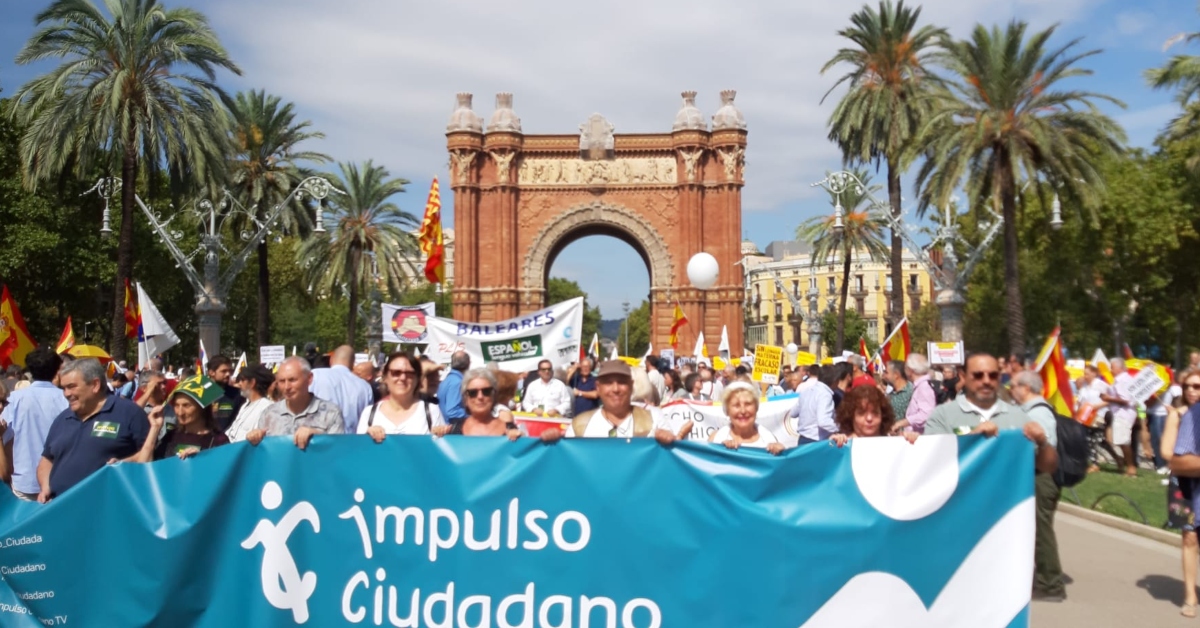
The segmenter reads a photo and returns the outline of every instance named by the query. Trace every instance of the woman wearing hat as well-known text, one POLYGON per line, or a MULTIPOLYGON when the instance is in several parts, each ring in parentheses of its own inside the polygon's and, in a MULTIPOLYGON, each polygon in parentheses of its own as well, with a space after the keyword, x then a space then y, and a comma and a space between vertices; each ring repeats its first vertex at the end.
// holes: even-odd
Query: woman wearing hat
POLYGON ((136 456, 136 462, 148 462, 174 456, 185 458, 207 449, 229 443, 228 437, 215 427, 212 407, 224 394, 222 387, 204 375, 196 375, 179 383, 172 392, 167 402, 173 407, 177 421, 175 427, 159 441, 159 434, 164 425, 164 406, 155 407, 148 416, 150 430, 142 449, 136 456))
POLYGON ((786 448, 773 433, 757 424, 756 420, 759 404, 759 394, 753 385, 740 381, 736 381, 725 387, 723 394, 723 409, 729 420, 729 424, 720 428, 710 436, 710 442, 723 444, 726 448, 735 449, 742 447, 761 448, 774 455, 780 455, 786 448))
POLYGON ((242 396, 247 399, 247 403, 243 404, 226 434, 231 443, 245 440, 246 435, 251 431, 259 428, 260 418, 272 402, 268 395, 270 389, 275 380, 275 375, 271 370, 260 364, 256 364, 241 369, 236 377, 236 385, 241 391, 242 396))

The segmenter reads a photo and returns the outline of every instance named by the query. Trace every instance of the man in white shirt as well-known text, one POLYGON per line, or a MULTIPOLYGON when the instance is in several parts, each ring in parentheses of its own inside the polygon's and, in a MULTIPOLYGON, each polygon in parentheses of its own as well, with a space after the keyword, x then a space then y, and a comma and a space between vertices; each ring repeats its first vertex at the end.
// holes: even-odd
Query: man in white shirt
POLYGON ((1113 385, 1100 398, 1110 406, 1112 413, 1112 443, 1121 449, 1127 476, 1136 476, 1136 460, 1132 439, 1132 433, 1137 421, 1137 407, 1131 393, 1134 378, 1128 373, 1124 359, 1117 358, 1110 361, 1114 378, 1113 385))
MULTIPOLYGON (((600 395, 601 407, 581 414, 570 422, 565 433, 566 437, 608 438, 658 437, 660 442, 675 440, 668 430, 660 430, 649 410, 632 405, 633 377, 629 365, 620 360, 611 360, 602 363, 597 374, 597 389, 600 395)), ((556 428, 543 431, 541 438, 546 442, 555 442, 565 435, 556 428)))
POLYGON ((538 363, 539 379, 532 382, 525 388, 522 398, 522 409, 538 416, 555 417, 567 416, 572 404, 569 390, 563 382, 553 377, 553 366, 549 360, 544 360, 538 363))

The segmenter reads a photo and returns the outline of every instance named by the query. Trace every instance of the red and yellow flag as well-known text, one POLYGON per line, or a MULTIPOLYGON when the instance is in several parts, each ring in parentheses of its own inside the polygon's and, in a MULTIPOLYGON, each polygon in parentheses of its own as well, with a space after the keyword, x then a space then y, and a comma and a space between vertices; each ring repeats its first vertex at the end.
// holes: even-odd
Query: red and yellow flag
POLYGON ((880 350, 880 356, 885 363, 895 360, 901 361, 905 361, 911 352, 911 342, 909 328, 907 318, 904 318, 895 328, 885 341, 880 350))
POLYGON ((6 368, 13 363, 25 367, 25 357, 36 346, 28 330, 17 306, 10 294, 8 289, 5 285, 0 295, 0 367, 6 368))
POLYGON ((423 221, 418 237, 421 250, 427 257, 424 273, 427 280, 432 283, 443 283, 445 275, 444 245, 440 211, 441 207, 438 179, 435 177, 432 182, 426 205, 423 221))
POLYGON ((860 337, 860 347, 859 345, 860 354, 864 360, 864 367, 867 372, 874 372, 874 365, 869 352, 864 338, 860 337))
POLYGON ((72 326, 71 317, 69 316, 65 325, 64 329, 56 346, 55 352, 58 354, 64 354, 75 345, 75 339, 72 326))
POLYGON ((688 322, 688 321, 679 304, 676 303, 673 314, 673 322, 670 331, 670 343, 673 349, 677 349, 678 339, 678 332, 681 327, 688 322))
POLYGON ((1036 368, 1043 382, 1043 396, 1056 412, 1065 416, 1073 416, 1075 406, 1065 359, 1062 352, 1060 337, 1060 328, 1056 327, 1050 335, 1039 354, 1036 368))
POLYGON ((133 294, 129 279, 125 279, 125 299, 124 304, 125 334, 126 338, 134 339, 138 337, 138 304, 137 299, 133 294))

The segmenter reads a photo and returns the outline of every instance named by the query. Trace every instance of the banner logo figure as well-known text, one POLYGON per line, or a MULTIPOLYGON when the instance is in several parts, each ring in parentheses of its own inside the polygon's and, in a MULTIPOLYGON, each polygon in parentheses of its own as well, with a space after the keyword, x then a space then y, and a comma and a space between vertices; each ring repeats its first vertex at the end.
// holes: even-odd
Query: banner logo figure
MULTIPOLYGON (((287 544, 290 537, 301 522, 309 522, 315 534, 320 532, 320 517, 310 502, 300 501, 284 514, 277 524, 268 519, 260 520, 249 537, 241 543, 241 548, 251 550, 262 544, 263 552, 261 575, 264 596, 271 605, 279 609, 292 611, 294 621, 298 624, 304 624, 309 618, 308 600, 316 589, 317 574, 310 571, 301 575, 287 544)), ((263 485, 261 496, 262 505, 269 511, 277 510, 283 502, 282 488, 276 482, 270 481, 263 485)))

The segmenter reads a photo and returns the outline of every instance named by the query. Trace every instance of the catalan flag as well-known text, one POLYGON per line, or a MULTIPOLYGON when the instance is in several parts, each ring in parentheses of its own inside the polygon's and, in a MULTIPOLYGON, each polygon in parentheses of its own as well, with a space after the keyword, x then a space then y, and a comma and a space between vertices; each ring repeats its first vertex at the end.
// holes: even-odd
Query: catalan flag
POLYGON ((37 346, 28 331, 17 305, 10 295, 8 288, 4 286, 0 296, 0 367, 6 368, 13 363, 24 367, 26 355, 37 346))
POLYGON ((864 338, 860 337, 860 344, 859 348, 860 354, 863 358, 864 362, 864 366, 867 372, 874 372, 874 362, 871 357, 864 338))
POLYGON ((125 299, 124 304, 125 334, 126 338, 138 338, 139 315, 138 314, 138 302, 133 293, 129 279, 125 279, 125 299))
POLYGON ((444 244, 440 210, 441 206, 438 180, 435 176, 432 182, 426 206, 422 225, 418 235, 419 244, 422 252, 427 258, 424 273, 427 280, 432 283, 443 283, 445 276, 444 244))
POLYGON ((55 352, 60 355, 65 353, 75 345, 75 339, 72 324, 71 317, 69 316, 65 325, 64 329, 56 346, 55 352))
POLYGON ((1065 359, 1063 355, 1060 337, 1060 328, 1056 327, 1050 335, 1039 354, 1036 364, 1036 368, 1043 382, 1043 396, 1057 413, 1067 416, 1073 416, 1075 406, 1065 359))
POLYGON ((911 351, 911 342, 909 328, 907 318, 904 318, 895 328, 885 341, 880 350, 880 356, 885 363, 893 360, 906 361, 911 351))
POLYGON ((670 343, 673 349, 677 349, 678 341, 678 332, 681 327, 688 322, 688 320, 685 315, 679 304, 675 304, 673 316, 673 322, 670 331, 670 343))

